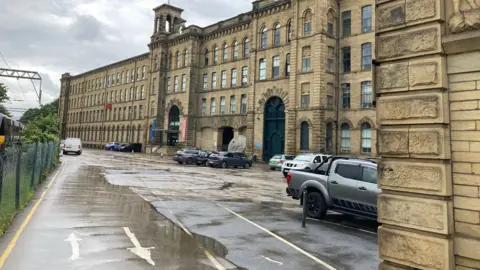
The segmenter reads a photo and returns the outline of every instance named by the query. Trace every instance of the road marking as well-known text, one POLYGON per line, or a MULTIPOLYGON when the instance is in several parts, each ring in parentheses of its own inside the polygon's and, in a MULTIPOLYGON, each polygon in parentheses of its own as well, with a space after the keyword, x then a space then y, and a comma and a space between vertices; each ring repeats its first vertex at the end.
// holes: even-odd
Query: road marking
POLYGON ((72 250, 72 254, 69 260, 76 260, 80 257, 79 244, 78 242, 82 240, 83 239, 77 238, 77 237, 73 231, 66 240, 63 241, 69 241, 71 245, 72 250))
POLYGON ((250 220, 231 210, 217 203, 215 203, 219 206, 236 216, 240 218, 254 226, 260 229, 281 241, 299 252, 310 258, 321 265, 330 270, 337 270, 337 269, 325 262, 321 260, 309 253, 292 243, 272 232, 265 228, 250 220))
POLYGON ((283 265, 283 262, 273 260, 267 257, 262 255, 263 258, 271 262, 275 263, 279 265, 283 265))
POLYGON ((130 251, 139 257, 147 261, 150 265, 155 265, 155 263, 151 258, 151 249, 155 249, 152 247, 145 248, 140 245, 140 243, 133 232, 127 227, 123 227, 124 230, 126 234, 134 245, 136 247, 132 248, 128 248, 126 249, 130 251))
POLYGON ((333 222, 331 222, 323 220, 319 220, 307 217, 308 220, 316 221, 317 222, 329 224, 338 226, 347 228, 356 230, 367 233, 377 235, 377 233, 362 229, 353 227, 346 225, 341 224, 333 222))
POLYGON ((24 230, 26 226, 27 226, 36 210, 45 197, 52 184, 53 184, 57 176, 63 169, 66 165, 66 161, 61 161, 62 164, 61 167, 52 178, 51 180, 44 191, 41 195, 37 202, 34 205, 17 231, 4 252, 1 256, 0 259, 0 269, 2 268, 6 260, 15 246, 17 242, 24 230))

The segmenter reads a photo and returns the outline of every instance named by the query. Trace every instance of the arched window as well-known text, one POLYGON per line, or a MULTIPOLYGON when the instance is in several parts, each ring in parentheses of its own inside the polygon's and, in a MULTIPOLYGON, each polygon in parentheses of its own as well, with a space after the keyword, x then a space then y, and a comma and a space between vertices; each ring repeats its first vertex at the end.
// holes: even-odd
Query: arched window
POLYGON ((243 43, 243 57, 248 57, 249 55, 249 42, 248 38, 246 38, 243 43))
POLYGON ((327 14, 327 34, 330 36, 335 37, 335 16, 333 11, 331 10, 329 10, 327 14))
POLYGON ((261 30, 261 48, 266 48, 267 46, 267 35, 268 31, 267 27, 263 27, 261 30))
POLYGON ((274 46, 276 46, 280 45, 280 39, 281 35, 280 24, 276 24, 274 27, 274 31, 273 42, 274 46))
POLYGON ((330 153, 334 152, 333 151, 333 125, 332 123, 328 123, 326 127, 326 138, 325 136, 326 144, 326 151, 330 153))
POLYGON ((167 140, 167 144, 170 146, 177 146, 179 141, 180 120, 180 111, 178 107, 177 106, 173 106, 170 110, 169 115, 169 119, 168 128, 170 132, 168 133, 167 140))
POLYGON ((348 124, 346 123, 345 123, 341 125, 341 152, 350 152, 350 128, 348 124))
POLYGON ((309 10, 304 13, 304 19, 303 25, 304 31, 304 36, 306 36, 311 35, 312 31, 312 15, 310 11, 311 10, 309 10))
POLYGON ((371 127, 369 123, 366 122, 361 125, 361 152, 364 153, 371 153, 371 127))
POLYGON ((188 66, 189 57, 188 55, 188 51, 189 50, 185 49, 184 54, 184 67, 188 66))
POLYGON ((215 46, 213 49, 213 64, 217 64, 218 62, 218 48, 215 46))
POLYGON ((222 51, 223 49, 222 54, 222 59, 223 63, 226 63, 228 56, 228 48, 226 42, 223 46, 222 51))
POLYGON ((308 150, 309 148, 309 127, 310 129, 308 122, 304 121, 301 123, 300 134, 300 150, 308 150))
POLYGON ((207 66, 209 65, 209 50, 207 49, 205 49, 204 58, 204 65, 207 66))
POLYGON ((292 24, 290 20, 287 24, 287 30, 286 28, 287 34, 287 42, 291 42, 292 36, 292 24))
POLYGON ((234 60, 238 59, 238 42, 236 41, 234 41, 233 46, 233 58, 234 60))
POLYGON ((176 68, 180 68, 180 52, 177 51, 176 54, 176 68))

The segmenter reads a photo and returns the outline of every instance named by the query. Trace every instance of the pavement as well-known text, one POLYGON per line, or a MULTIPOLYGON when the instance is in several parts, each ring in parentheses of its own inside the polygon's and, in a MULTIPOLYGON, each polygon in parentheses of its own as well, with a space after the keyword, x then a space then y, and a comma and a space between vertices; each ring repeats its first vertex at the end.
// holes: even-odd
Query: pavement
POLYGON ((0 269, 106 269, 320 269, 378 269, 376 222, 349 217, 331 212, 324 220, 308 220, 306 229, 301 227, 301 210, 298 203, 285 195, 285 180, 280 172, 269 170, 267 166, 256 164, 250 169, 219 169, 203 167, 180 165, 167 158, 142 154, 120 153, 86 149, 81 156, 62 156, 63 163, 44 198, 42 194, 51 179, 47 179, 30 205, 18 215, 5 235, 0 238, 0 269), (38 208, 33 207, 39 201, 38 208))

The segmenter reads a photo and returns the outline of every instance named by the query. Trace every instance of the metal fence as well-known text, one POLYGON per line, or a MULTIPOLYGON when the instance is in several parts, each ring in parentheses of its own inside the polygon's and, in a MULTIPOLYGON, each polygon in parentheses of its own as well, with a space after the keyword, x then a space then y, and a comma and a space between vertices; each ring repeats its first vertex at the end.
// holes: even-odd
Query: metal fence
POLYGON ((60 149, 58 143, 54 142, 48 142, 46 143, 39 143, 20 145, 7 145, 0 153, 0 235, 5 231, 6 227, 10 222, 14 216, 17 210, 22 209, 32 197, 37 186, 54 166, 58 162, 60 149))

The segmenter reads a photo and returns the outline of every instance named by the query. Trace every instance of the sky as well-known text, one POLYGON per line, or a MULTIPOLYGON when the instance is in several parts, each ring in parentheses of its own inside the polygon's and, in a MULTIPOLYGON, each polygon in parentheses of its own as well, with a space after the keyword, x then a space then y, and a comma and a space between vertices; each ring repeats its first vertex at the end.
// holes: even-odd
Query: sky
MULTIPOLYGON (((8 62, 9 68, 36 71, 42 76, 42 104, 49 103, 59 96, 59 81, 61 74, 68 72, 74 75, 149 51, 147 45, 153 32, 153 8, 167 2, 167 0, 0 0, 0 51, 5 58, 7 63, 0 58, 0 68, 6 68, 8 62)), ((250 10, 252 0, 170 0, 170 4, 184 9, 182 18, 187 20, 186 26, 193 24, 203 27, 250 10)), ((31 108, 39 106, 37 95, 30 81, 0 77, 0 81, 8 86, 11 102, 4 105, 8 108, 31 108)), ((16 119, 22 113, 14 113, 16 119)), ((35 82, 38 91, 40 82, 35 82)))

